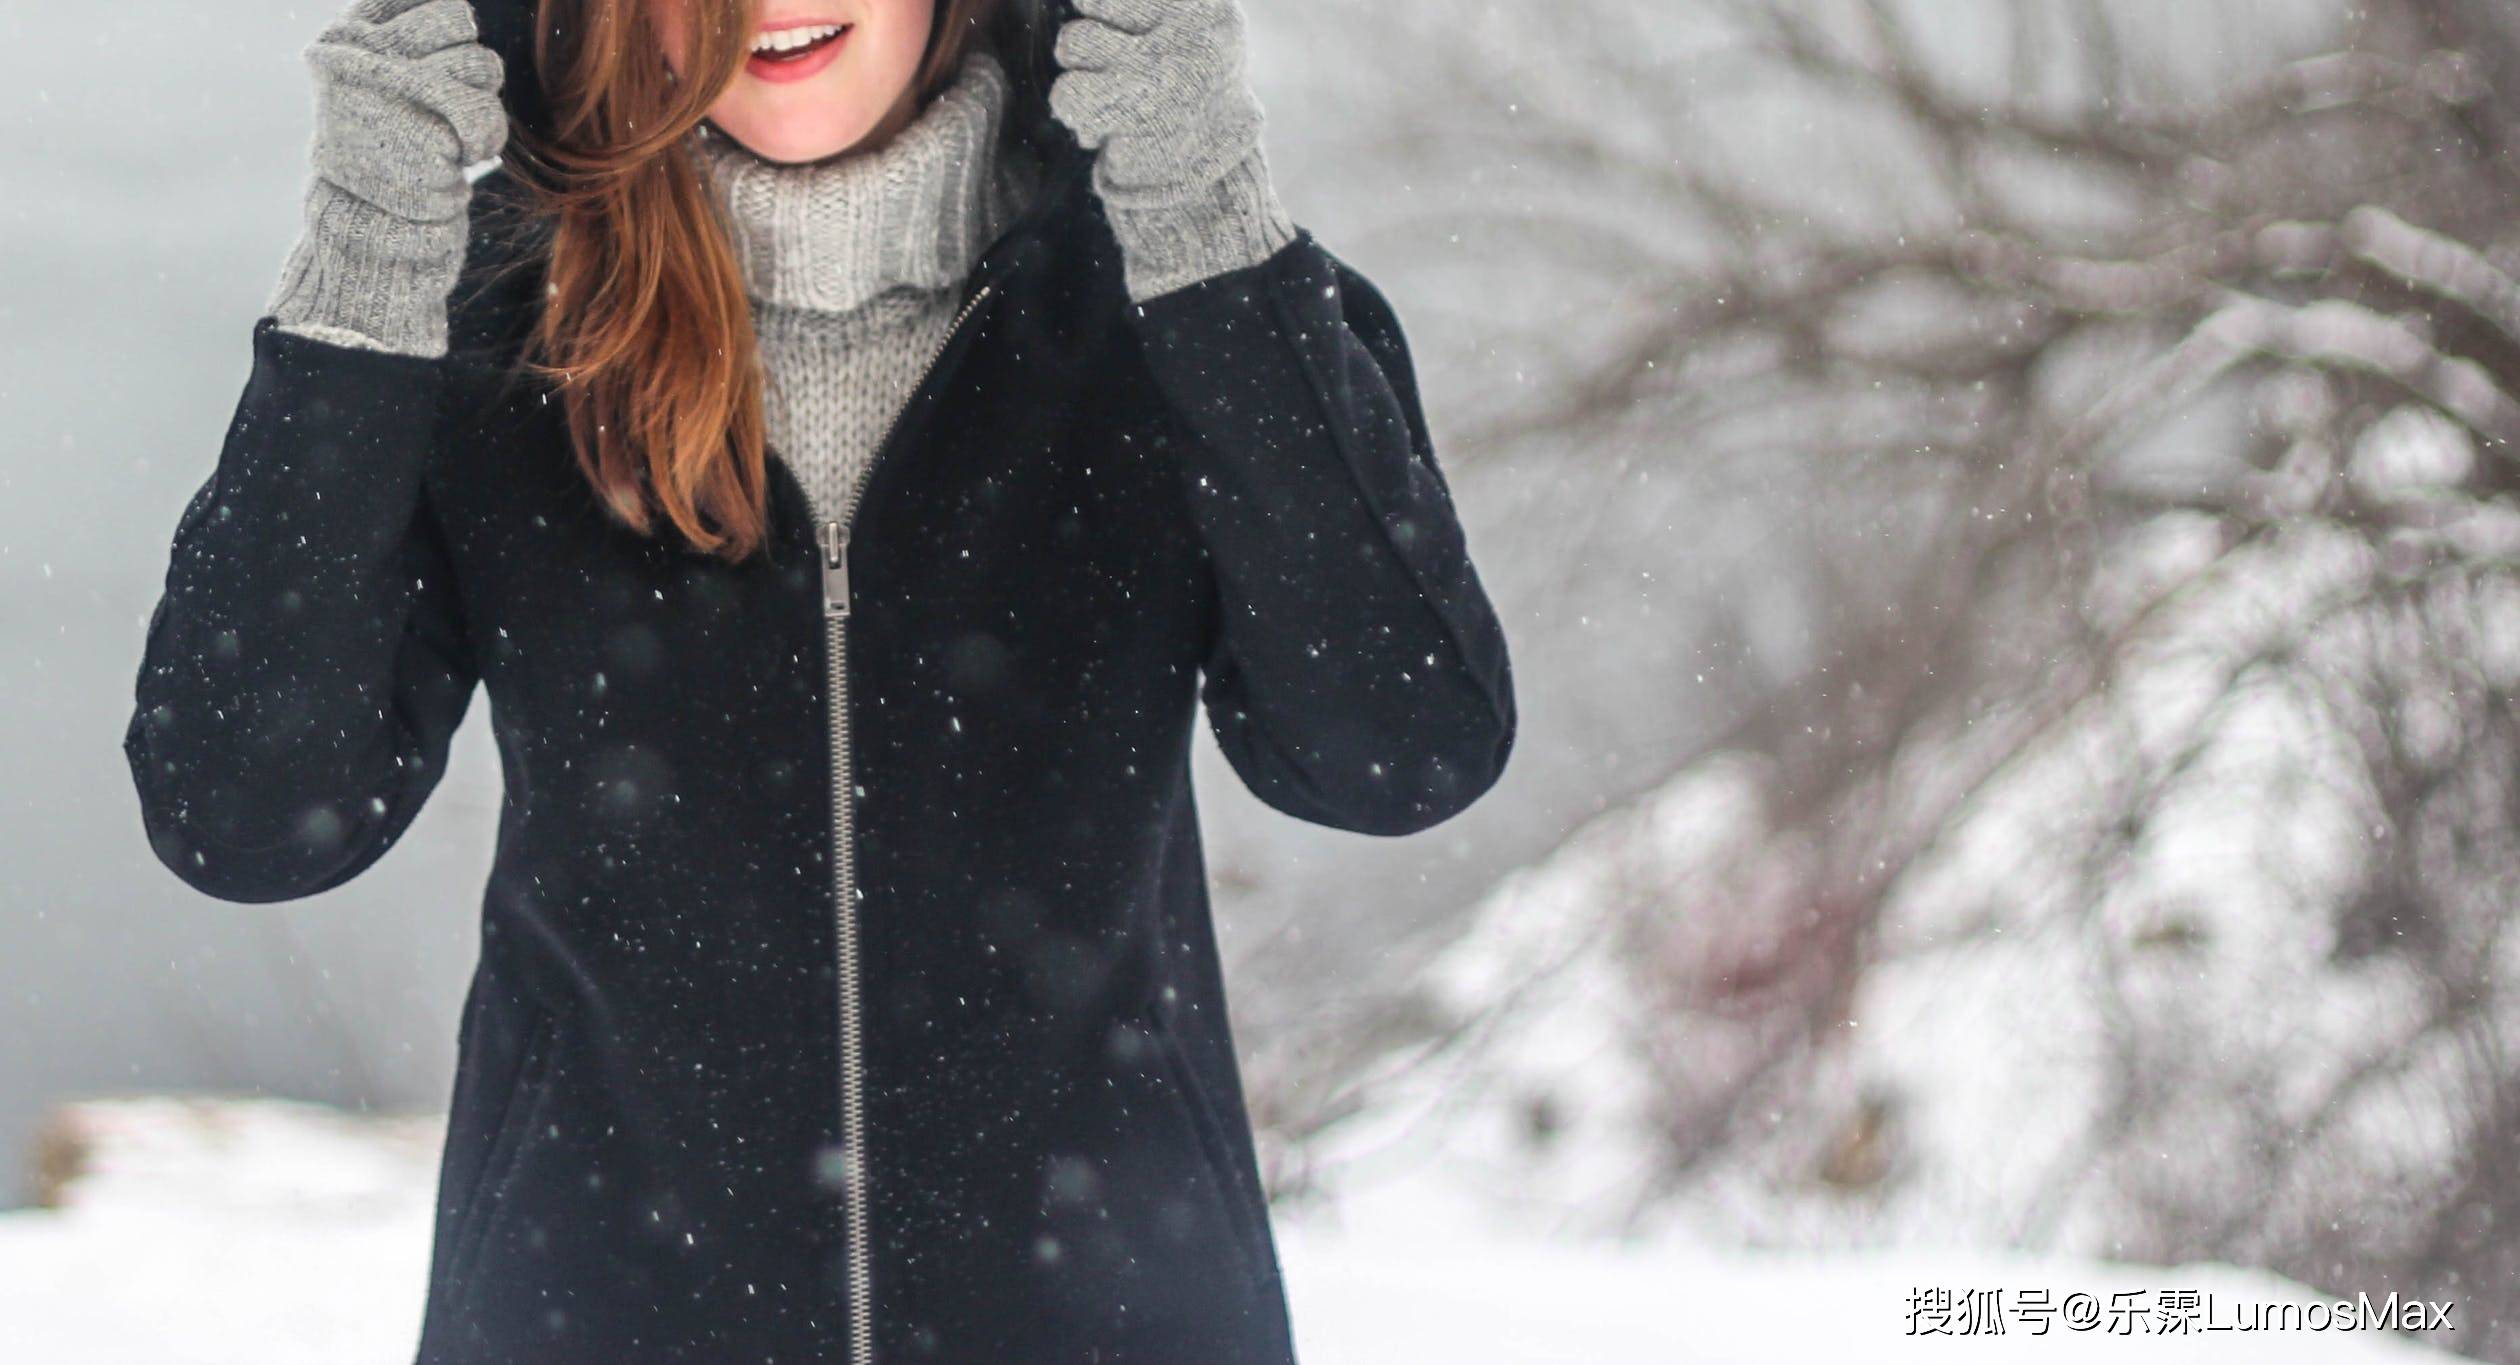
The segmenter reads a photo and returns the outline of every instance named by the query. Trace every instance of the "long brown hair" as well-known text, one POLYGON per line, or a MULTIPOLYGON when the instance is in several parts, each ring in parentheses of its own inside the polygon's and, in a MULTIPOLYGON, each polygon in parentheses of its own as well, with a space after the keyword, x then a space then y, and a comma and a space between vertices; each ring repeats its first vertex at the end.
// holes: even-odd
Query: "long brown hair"
MULTIPOLYGON (((767 536, 768 481, 760 367, 742 268, 704 172, 683 141, 737 77, 748 54, 760 0, 688 0, 683 6, 687 78, 673 78, 647 0, 540 0, 533 61, 552 114, 549 129, 513 128, 503 160, 548 223, 547 287, 525 364, 559 390, 578 465, 611 515, 643 535, 655 535, 661 521, 693 549, 739 563, 760 548, 767 536)), ((988 28, 999 0, 938 0, 937 20, 915 80, 922 104, 951 80, 970 40, 988 28)))

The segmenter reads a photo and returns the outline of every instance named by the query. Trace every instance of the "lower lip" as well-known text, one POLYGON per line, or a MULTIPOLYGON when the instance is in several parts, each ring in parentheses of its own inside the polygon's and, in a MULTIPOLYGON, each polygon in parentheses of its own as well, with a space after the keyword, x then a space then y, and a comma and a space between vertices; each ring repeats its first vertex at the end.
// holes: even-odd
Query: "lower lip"
POLYGON ((758 56, 747 58, 746 71, 756 79, 776 83, 789 83, 807 79, 823 70, 835 59, 839 50, 854 30, 853 25, 800 57, 782 61, 774 61, 758 56))

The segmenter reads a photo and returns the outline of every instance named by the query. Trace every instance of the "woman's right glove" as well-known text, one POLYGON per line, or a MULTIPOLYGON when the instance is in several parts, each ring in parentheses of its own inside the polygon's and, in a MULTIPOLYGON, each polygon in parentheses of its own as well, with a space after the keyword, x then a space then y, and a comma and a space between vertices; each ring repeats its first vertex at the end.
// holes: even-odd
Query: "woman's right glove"
POLYGON ((463 169, 500 154, 509 123, 499 96, 504 63, 482 42, 470 0, 358 0, 304 51, 316 85, 317 116, 303 230, 265 309, 286 330, 344 344, 428 358, 447 351, 447 301, 461 270, 468 240, 471 187, 463 169))

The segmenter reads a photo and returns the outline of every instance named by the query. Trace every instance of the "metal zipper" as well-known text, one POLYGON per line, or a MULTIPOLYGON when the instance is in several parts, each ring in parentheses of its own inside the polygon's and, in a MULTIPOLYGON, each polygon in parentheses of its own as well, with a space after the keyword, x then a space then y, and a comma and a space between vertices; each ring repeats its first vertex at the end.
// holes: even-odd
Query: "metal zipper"
POLYGON ((868 1164, 865 1151, 864 1069, 852 790, 853 774, 847 695, 847 622, 851 603, 847 553, 859 502, 904 416, 923 391, 945 351, 994 286, 983 283, 966 302, 932 352, 908 399, 892 418, 863 471, 847 491, 839 516, 822 521, 819 531, 830 687, 832 754, 834 904, 839 1005, 840 1101, 847 1294, 851 1310, 850 1365, 873 1365, 871 1254, 868 1232, 868 1164))

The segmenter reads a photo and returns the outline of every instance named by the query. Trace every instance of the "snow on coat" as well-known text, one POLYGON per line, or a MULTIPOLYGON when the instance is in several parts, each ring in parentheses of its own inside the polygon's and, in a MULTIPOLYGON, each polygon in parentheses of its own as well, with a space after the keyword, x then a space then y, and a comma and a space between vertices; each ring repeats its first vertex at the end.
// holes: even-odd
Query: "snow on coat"
POLYGON ((1380 292, 1305 231, 1269 260, 1132 307, 1078 147, 1032 106, 1035 133, 1059 147, 1037 202, 989 248, 963 288, 970 311, 901 417, 850 518, 834 618, 808 498, 776 462, 768 554, 740 566, 633 533, 605 517, 573 463, 556 397, 510 367, 543 293, 516 186, 499 170, 476 185, 472 246, 442 361, 345 348, 255 323, 250 374, 211 475, 179 520, 124 743, 150 845, 177 877, 221 899, 270 903, 338 887, 388 851, 434 789, 476 687, 487 696, 506 792, 461 1038, 420 1355, 423 1365, 711 1360, 1070 1361, 1289 1365, 1287 1313, 1226 1017, 1189 768, 1198 705, 1239 778, 1276 810, 1348 831, 1404 836, 1457 814, 1498 780, 1516 730, 1507 650, 1432 451, 1401 326, 1380 292))

